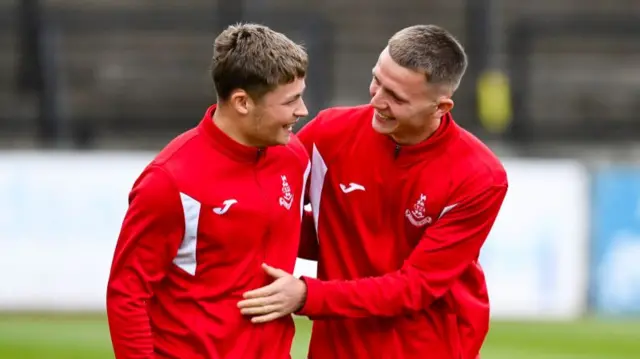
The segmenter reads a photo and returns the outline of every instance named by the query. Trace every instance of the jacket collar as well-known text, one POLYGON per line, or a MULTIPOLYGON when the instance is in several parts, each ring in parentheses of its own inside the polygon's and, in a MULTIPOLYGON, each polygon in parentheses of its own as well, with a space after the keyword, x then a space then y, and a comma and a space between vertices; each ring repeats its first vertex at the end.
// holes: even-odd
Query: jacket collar
POLYGON ((202 133, 217 150, 229 157, 235 160, 243 162, 255 162, 266 155, 266 148, 261 148, 249 146, 239 143, 231 138, 218 127, 213 120, 213 115, 218 105, 211 105, 206 111, 203 118, 198 126, 198 130, 202 133))
POLYGON ((403 145, 397 144, 390 136, 385 136, 387 140, 387 146, 394 151, 394 155, 397 157, 421 155, 427 153, 439 153, 446 149, 446 145, 454 139, 458 137, 460 129, 449 112, 442 117, 437 130, 428 138, 421 142, 414 145, 403 145))
POLYGON ((460 129, 453 119, 452 114, 448 113, 441 118, 441 122, 437 130, 428 138, 419 143, 412 145, 402 145, 398 144, 389 136, 384 135, 384 145, 392 152, 395 159, 402 162, 412 163, 424 160, 424 155, 433 156, 441 154, 445 152, 449 144, 455 139, 459 137, 460 129))

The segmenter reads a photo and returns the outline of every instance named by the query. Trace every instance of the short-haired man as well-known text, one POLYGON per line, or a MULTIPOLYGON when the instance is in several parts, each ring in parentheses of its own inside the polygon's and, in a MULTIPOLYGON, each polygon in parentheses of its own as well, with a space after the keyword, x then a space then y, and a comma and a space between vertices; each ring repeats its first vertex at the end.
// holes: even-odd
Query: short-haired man
POLYGON ((116 358, 288 359, 294 334, 293 319, 287 316, 258 328, 240 314, 236 306, 243 292, 265 285, 272 280, 260 269, 263 262, 275 263, 289 272, 293 271, 299 244, 303 194, 310 168, 307 152, 291 131, 295 122, 308 113, 302 98, 308 62, 306 51, 282 34, 260 25, 243 24, 229 27, 216 38, 212 63, 212 78, 218 98, 217 104, 210 107, 199 124, 171 141, 144 170, 135 183, 129 196, 129 205, 115 251, 107 293, 107 308, 110 331, 116 358))
POLYGON ((498 158, 474 136, 457 125, 450 114, 453 104, 452 97, 467 67, 467 57, 458 41, 444 29, 431 25, 418 25, 406 28, 393 35, 374 66, 370 88, 371 102, 366 106, 326 109, 300 131, 299 136, 313 158, 310 191, 312 221, 301 248, 306 258, 318 259, 318 279, 308 278, 299 279, 271 267, 264 268, 276 279, 271 285, 245 294, 246 300, 238 304, 244 314, 253 316, 254 322, 264 322, 295 311, 314 319, 309 359, 405 359, 409 358, 472 359, 478 356, 489 326, 489 303, 484 275, 478 263, 479 252, 493 225, 507 191, 507 176, 498 158))

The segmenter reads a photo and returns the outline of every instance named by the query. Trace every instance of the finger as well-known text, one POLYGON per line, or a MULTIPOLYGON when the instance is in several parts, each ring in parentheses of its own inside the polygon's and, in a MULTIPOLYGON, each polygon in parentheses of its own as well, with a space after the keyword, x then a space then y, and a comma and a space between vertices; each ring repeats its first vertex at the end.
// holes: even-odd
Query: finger
POLYGON ((251 318, 252 323, 256 324, 269 322, 277 319, 287 314, 283 313, 282 313, 278 311, 264 315, 251 318))
POLYGON ((238 303, 238 307, 241 308, 259 307, 270 305, 278 303, 277 299, 278 298, 274 296, 270 296, 268 297, 263 297, 243 300, 238 303))
POLYGON ((266 306, 253 307, 249 307, 241 309, 241 313, 244 315, 250 316, 261 315, 266 315, 275 312, 279 311, 280 307, 279 305, 264 305, 266 306))
POLYGON ((272 267, 264 263, 263 262, 262 267, 268 275, 276 279, 290 275, 288 273, 280 269, 272 267))
POLYGON ((261 288, 246 292, 242 296, 247 299, 254 298, 266 297, 271 296, 278 293, 279 291, 278 285, 274 282, 270 284, 261 288))

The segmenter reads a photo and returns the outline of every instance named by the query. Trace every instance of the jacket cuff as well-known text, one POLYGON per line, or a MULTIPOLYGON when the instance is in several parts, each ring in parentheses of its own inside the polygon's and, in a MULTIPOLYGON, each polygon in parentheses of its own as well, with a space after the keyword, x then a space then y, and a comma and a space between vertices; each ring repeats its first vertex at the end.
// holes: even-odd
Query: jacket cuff
POLYGON ((300 308, 296 314, 311 317, 319 314, 323 305, 323 301, 322 282, 314 278, 303 276, 300 279, 304 281, 307 287, 307 291, 306 298, 304 305, 300 308))

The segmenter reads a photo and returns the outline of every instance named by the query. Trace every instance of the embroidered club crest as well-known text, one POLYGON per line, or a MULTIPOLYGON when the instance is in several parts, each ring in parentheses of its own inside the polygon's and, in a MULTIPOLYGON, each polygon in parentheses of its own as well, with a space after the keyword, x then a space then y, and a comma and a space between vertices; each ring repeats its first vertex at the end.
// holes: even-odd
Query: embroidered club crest
POLYGON ((287 179, 285 175, 281 175, 282 183, 282 195, 279 199, 279 204, 284 207, 289 211, 291 207, 293 202, 293 194, 291 193, 291 189, 288 183, 287 179))
POLYGON ((427 196, 423 194, 420 194, 420 197, 414 205, 412 209, 407 209, 405 212, 405 216, 409 221, 413 225, 417 227, 421 227, 432 222, 432 218, 425 215, 425 201, 427 200, 427 196))

